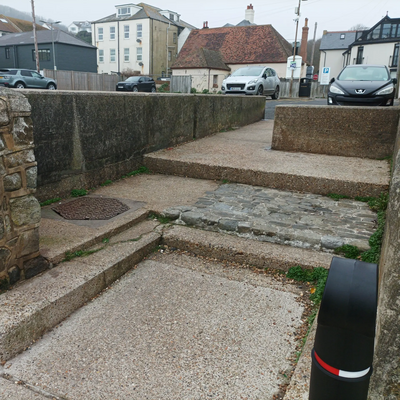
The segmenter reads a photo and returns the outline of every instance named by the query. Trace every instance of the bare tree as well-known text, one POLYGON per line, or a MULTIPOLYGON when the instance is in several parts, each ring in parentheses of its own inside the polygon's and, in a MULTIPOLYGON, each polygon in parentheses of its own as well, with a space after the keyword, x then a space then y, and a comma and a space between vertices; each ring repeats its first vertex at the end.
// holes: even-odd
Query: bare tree
POLYGON ((358 31, 367 30, 370 28, 360 23, 357 24, 353 26, 348 30, 352 31, 358 31))

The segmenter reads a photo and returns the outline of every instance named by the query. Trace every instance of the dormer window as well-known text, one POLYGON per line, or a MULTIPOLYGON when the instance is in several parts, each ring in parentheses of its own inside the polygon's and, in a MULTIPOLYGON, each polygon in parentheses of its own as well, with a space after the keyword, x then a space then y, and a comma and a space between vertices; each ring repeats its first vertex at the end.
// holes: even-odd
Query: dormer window
POLYGON ((129 7, 124 7, 122 8, 118 8, 118 17, 129 16, 131 16, 131 8, 129 7))
POLYGON ((340 36, 340 39, 343 40, 344 40, 346 36, 343 32, 340 36))
POLYGON ((174 21, 174 14, 170 13, 169 15, 169 19, 173 21, 174 21))

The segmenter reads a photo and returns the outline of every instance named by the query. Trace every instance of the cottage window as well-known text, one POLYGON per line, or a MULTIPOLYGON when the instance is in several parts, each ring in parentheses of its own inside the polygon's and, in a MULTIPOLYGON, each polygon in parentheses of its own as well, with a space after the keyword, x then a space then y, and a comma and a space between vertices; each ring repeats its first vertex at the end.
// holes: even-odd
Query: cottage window
MULTIPOLYGON (((39 49, 38 51, 39 61, 50 61, 51 59, 50 53, 50 49, 39 49)), ((35 50, 32 50, 32 54, 33 60, 34 62, 36 59, 35 50)))
POLYGON ((173 43, 176 44, 177 42, 177 33, 174 32, 173 35, 173 43))
POLYGON ((358 48, 357 55, 356 64, 362 64, 363 62, 363 52, 364 48, 363 46, 359 46, 358 48))
POLYGON ((130 56, 130 52, 129 48, 124 48, 124 60, 125 62, 129 62, 130 56))
POLYGON ((137 38, 142 38, 142 24, 137 24, 137 38))
POLYGON ((116 50, 114 49, 110 49, 110 62, 116 62, 116 50))
POLYGON ((397 67, 399 64, 399 44, 397 43, 394 48, 394 51, 392 61, 392 67, 397 67))
POLYGON ((130 35, 130 31, 129 27, 130 29, 129 25, 124 25, 124 37, 125 39, 129 39, 130 35))
POLYGON ((104 51, 103 49, 99 49, 99 63, 103 63, 104 61, 104 51))
POLYGON ((110 40, 115 40, 115 27, 110 27, 110 40))
POLYGON ((103 28, 99 27, 98 30, 98 39, 99 41, 103 41, 103 28))
POLYGON ((136 50, 137 56, 137 61, 142 61, 142 48, 140 47, 139 46, 136 50))

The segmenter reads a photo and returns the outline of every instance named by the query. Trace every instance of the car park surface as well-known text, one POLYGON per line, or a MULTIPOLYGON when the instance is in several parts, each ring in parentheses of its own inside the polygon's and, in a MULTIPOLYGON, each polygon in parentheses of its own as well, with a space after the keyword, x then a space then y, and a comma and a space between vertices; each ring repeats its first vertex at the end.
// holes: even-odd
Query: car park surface
POLYGON ((394 106, 395 86, 397 83, 397 79, 392 79, 389 71, 387 67, 383 65, 372 65, 359 64, 355 65, 348 65, 343 69, 336 79, 332 78, 327 101, 328 105, 353 106, 394 106))
POLYGON ((57 84, 53 79, 47 78, 41 75, 37 72, 33 70, 26 69, 12 68, 7 68, 3 69, 0 69, 0 86, 10 88, 16 88, 21 89, 25 88, 46 89, 53 90, 57 89, 57 84))
POLYGON ((128 78, 124 81, 118 82, 116 86, 116 91, 122 91, 143 92, 156 92, 156 86, 154 81, 151 77, 143 76, 133 76, 128 78))
POLYGON ((225 79, 222 83, 221 89, 223 94, 236 94, 259 95, 271 95, 273 99, 278 99, 280 91, 280 81, 275 70, 269 67, 259 66, 252 66, 250 67, 246 67, 240 68, 232 73, 232 75, 225 79))

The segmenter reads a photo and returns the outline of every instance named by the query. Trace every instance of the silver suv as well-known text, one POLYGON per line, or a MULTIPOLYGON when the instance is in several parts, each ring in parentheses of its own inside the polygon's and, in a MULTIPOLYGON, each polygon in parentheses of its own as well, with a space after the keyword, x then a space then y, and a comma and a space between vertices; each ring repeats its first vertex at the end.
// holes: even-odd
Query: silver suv
POLYGON ((26 69, 13 69, 0 69, 0 86, 11 88, 17 88, 21 89, 25 88, 29 88, 46 89, 53 90, 57 89, 56 82, 52 79, 44 77, 35 71, 26 69))
POLYGON ((275 70, 269 67, 261 66, 250 66, 248 67, 243 67, 235 71, 227 78, 223 81, 221 89, 224 94, 238 94, 261 95, 270 95, 274 99, 278 99, 280 91, 280 81, 275 70))

